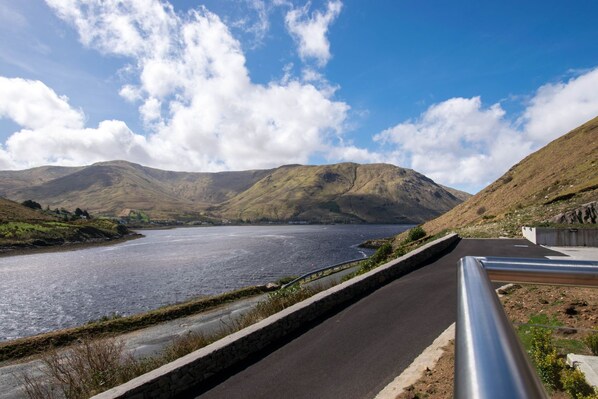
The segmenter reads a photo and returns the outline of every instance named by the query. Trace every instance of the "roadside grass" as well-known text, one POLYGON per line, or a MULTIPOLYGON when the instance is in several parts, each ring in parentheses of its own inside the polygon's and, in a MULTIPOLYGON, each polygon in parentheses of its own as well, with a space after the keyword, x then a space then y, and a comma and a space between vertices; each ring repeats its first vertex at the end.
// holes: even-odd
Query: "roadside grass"
POLYGON ((446 229, 434 235, 428 235, 421 226, 416 226, 381 244, 373 255, 367 259, 359 263, 359 270, 345 276, 342 281, 346 281, 356 276, 364 274, 392 260, 400 257, 432 241, 444 236, 448 233, 446 229))
POLYGON ((220 330, 212 334, 190 333, 176 339, 161 352, 159 356, 137 359, 125 352, 123 343, 116 338, 102 339, 82 339, 77 345, 60 352, 54 349, 41 358, 44 364, 42 379, 25 373, 18 376, 24 388, 24 392, 29 399, 50 399, 61 397, 68 399, 81 399, 90 397, 175 360, 212 343, 221 338, 262 320, 292 305, 310 297, 327 287, 315 288, 294 286, 270 293, 267 298, 240 319, 224 325, 220 330))
POLYGON ((219 295, 208 297, 198 298, 181 303, 167 306, 144 313, 130 316, 109 315, 97 321, 92 321, 84 325, 76 327, 0 343, 0 361, 17 359, 56 348, 67 346, 81 339, 98 338, 136 330, 162 322, 167 321, 205 311, 234 301, 267 292, 266 288, 262 286, 253 286, 244 288, 219 295))

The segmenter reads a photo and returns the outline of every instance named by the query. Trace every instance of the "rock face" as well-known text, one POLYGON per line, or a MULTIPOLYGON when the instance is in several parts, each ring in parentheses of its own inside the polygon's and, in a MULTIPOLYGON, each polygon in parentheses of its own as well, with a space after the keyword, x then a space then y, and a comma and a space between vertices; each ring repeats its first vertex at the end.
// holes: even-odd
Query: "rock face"
POLYGON ((555 223, 564 224, 596 224, 598 220, 598 201, 594 201, 583 205, 579 208, 565 213, 560 214, 551 219, 551 222, 555 223))

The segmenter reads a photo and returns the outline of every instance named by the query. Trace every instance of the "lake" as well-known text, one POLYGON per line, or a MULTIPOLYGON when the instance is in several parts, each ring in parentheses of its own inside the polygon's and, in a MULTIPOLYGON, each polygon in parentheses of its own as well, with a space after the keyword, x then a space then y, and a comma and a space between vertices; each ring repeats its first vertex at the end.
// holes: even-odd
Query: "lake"
POLYGON ((299 226, 275 225, 271 226, 234 226, 183 228, 164 230, 146 230, 142 232, 146 237, 109 246, 102 246, 64 252, 12 256, 0 258, 0 341, 8 340, 58 329, 76 326, 114 313, 128 315, 142 312, 202 295, 217 294, 247 286, 270 283, 284 276, 299 275, 322 267, 365 256, 372 252, 357 247, 364 240, 391 236, 412 227, 411 225, 305 225, 299 226))

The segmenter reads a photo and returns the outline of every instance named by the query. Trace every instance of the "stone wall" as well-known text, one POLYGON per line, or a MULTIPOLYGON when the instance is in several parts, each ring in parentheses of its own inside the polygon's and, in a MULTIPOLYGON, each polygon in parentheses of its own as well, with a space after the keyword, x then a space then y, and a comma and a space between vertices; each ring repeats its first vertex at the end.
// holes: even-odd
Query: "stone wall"
POLYGON ((356 299, 362 297, 393 280, 421 267, 424 262, 438 255, 457 242, 459 238, 455 233, 428 244, 402 257, 396 259, 365 274, 331 288, 249 327, 228 336, 212 344, 117 387, 95 396, 94 399, 138 398, 170 398, 183 393, 213 376, 256 354, 287 335, 297 331, 303 326, 356 299))

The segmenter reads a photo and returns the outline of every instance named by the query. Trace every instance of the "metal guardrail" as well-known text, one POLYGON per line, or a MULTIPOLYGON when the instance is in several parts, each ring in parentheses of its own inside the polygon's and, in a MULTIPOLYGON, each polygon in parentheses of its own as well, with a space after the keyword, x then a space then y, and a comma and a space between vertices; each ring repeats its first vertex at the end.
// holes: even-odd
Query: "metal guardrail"
POLYGON ((483 257, 464 257, 459 261, 458 274, 458 301, 455 350, 455 398, 547 398, 546 393, 537 375, 519 341, 492 286, 491 281, 544 284, 585 286, 598 287, 598 261, 584 261, 483 257))
POLYGON ((298 282, 306 279, 313 276, 317 276, 319 274, 339 268, 348 264, 361 261, 369 259, 368 257, 364 257, 343 262, 329 266, 306 273, 283 285, 280 287, 283 289, 295 284, 298 282))

